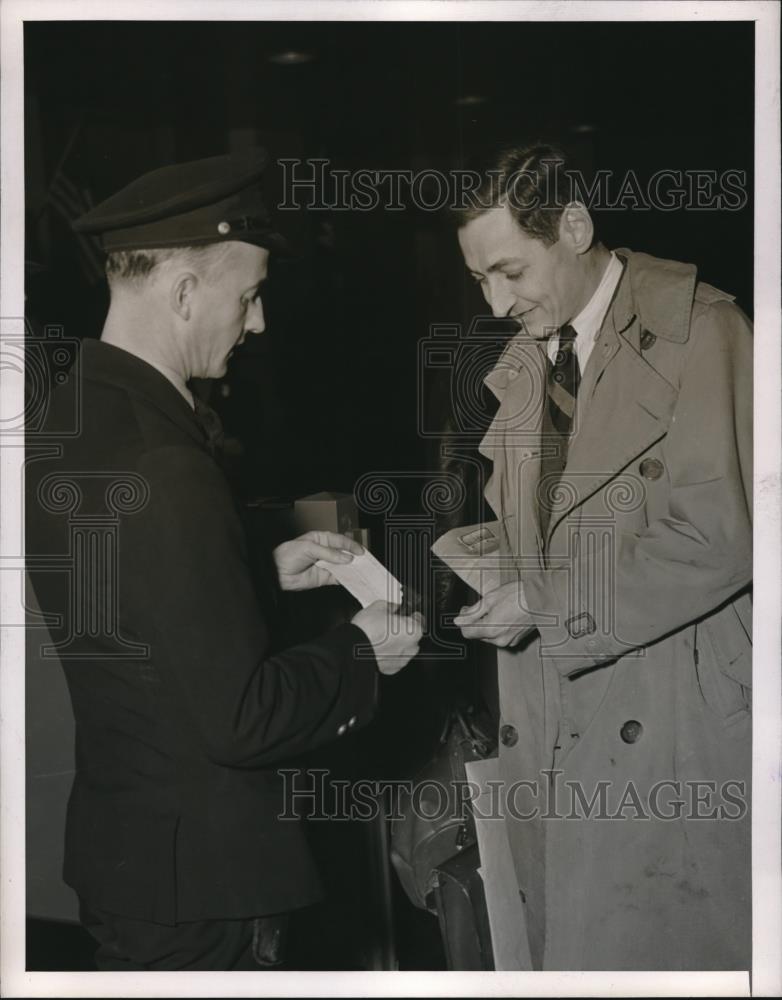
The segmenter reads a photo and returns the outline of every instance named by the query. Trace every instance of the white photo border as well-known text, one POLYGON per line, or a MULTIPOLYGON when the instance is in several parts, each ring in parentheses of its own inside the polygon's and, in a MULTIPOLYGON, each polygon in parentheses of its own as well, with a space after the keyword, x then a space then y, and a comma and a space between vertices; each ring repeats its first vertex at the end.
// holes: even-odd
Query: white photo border
MULTIPOLYGON (((753 965, 752 973, 550 972, 540 973, 358 972, 156 973, 153 987, 148 973, 25 972, 24 705, 24 629, 17 624, 23 574, 22 503, 23 445, 5 442, 0 454, 0 586, 0 677, 2 826, 0 840, 0 950, 2 995, 18 997, 129 997, 158 996, 518 996, 768 996, 782 994, 782 868, 780 861, 782 798, 781 552, 780 497, 782 386, 780 378, 780 196, 779 5, 773 1, 701 2, 572 0, 566 4, 503 0, 222 0, 116 0, 110 5, 94 0, 3 0, 0 10, 2 133, 0 292, 1 337, 20 335, 24 312, 24 247, 23 28, 24 20, 379 21, 688 21, 755 21, 755 526, 754 653, 755 657, 753 779, 753 965)), ((0 365, 0 423, 24 411, 22 372, 0 365)))

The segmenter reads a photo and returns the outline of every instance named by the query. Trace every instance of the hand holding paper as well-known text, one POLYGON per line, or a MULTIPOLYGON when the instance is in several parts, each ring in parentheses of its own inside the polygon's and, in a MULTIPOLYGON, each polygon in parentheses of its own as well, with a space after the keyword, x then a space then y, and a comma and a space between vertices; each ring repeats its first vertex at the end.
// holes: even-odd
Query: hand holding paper
POLYGON ((432 546, 432 552, 477 593, 484 594, 500 586, 500 522, 496 521, 454 528, 439 537, 432 546))
POLYGON ((277 569, 281 588, 288 591, 303 590, 336 583, 333 572, 334 566, 349 564, 352 559, 363 554, 364 550, 360 545, 345 535, 327 531, 310 531, 292 540, 283 543, 275 548, 273 555, 277 569))
POLYGON ((525 606, 523 587, 520 581, 512 581, 484 595, 482 599, 472 606, 463 609, 454 619, 454 624, 460 627, 465 638, 481 639, 499 647, 513 646, 525 635, 536 627, 535 619, 525 606))
POLYGON ((383 601, 376 601, 356 614, 351 622, 364 631, 374 650, 377 666, 381 673, 389 675, 397 673, 401 669, 417 655, 423 632, 423 619, 419 613, 408 616, 397 614, 394 606, 383 601))
POLYGON ((432 547, 433 553, 474 590, 483 596, 478 602, 467 608, 454 618, 454 624, 460 627, 465 638, 480 639, 498 646, 512 646, 536 626, 536 622, 526 607, 522 583, 517 579, 501 585, 503 522, 495 521, 454 528, 438 538, 432 547))

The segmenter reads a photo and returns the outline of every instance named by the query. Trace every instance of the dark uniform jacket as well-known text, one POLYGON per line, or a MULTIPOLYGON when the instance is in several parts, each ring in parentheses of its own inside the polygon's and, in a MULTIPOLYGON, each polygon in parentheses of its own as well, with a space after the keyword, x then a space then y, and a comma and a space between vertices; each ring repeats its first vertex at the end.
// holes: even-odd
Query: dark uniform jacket
POLYGON ((69 685, 76 724, 76 773, 67 816, 64 880, 90 905, 130 917, 165 923, 215 918, 240 918, 284 911, 317 900, 321 888, 298 822, 277 817, 284 809, 282 781, 276 770, 291 757, 369 722, 375 707, 377 669, 364 631, 346 623, 317 641, 270 656, 268 620, 252 583, 242 527, 226 481, 187 402, 161 373, 131 354, 103 342, 85 341, 68 382, 54 392, 47 423, 60 454, 27 463, 27 550, 31 575, 43 612, 59 615, 61 628, 51 628, 69 685), (77 435, 64 433, 72 412, 79 413, 77 435))

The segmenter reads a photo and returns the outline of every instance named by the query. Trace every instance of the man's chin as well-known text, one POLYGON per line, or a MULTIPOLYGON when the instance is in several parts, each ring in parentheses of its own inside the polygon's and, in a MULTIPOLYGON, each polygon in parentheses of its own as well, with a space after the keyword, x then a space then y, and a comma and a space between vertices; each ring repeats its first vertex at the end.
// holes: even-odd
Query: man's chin
POLYGON ((521 323, 521 327, 528 337, 537 340, 546 340, 554 333, 556 328, 534 321, 528 322, 522 318, 521 323))
POLYGON ((222 378, 227 374, 228 368, 228 362, 230 359, 230 354, 221 365, 216 364, 208 369, 206 373, 202 377, 208 379, 214 380, 222 378))

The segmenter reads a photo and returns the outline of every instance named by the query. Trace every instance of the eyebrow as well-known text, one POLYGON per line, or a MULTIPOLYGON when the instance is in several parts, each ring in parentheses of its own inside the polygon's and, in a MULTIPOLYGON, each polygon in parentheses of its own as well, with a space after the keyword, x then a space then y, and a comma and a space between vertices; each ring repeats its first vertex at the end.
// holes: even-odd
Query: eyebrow
MULTIPOLYGON (((502 258, 489 266, 487 270, 490 273, 498 271, 510 265, 523 267, 527 266, 525 261, 518 258, 502 258)), ((481 272, 470 269, 472 274, 480 274, 481 272)))
POLYGON ((268 280, 268 275, 257 282, 245 289, 242 294, 245 295, 252 291, 258 291, 268 280))

